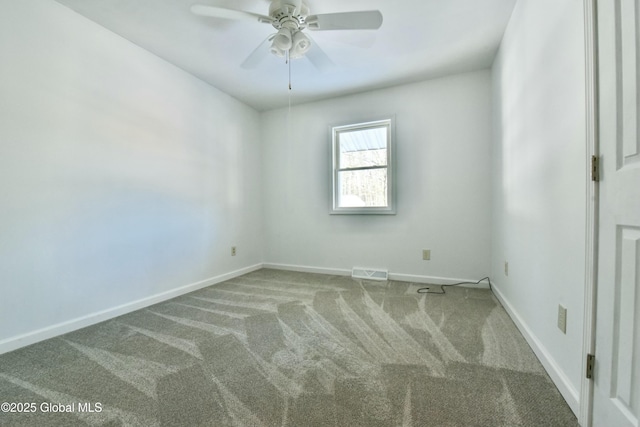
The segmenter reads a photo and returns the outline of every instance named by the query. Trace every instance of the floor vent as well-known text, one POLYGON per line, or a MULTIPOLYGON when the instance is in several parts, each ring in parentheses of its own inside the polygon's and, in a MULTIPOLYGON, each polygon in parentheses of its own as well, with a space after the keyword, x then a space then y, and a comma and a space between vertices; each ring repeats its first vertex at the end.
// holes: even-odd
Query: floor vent
POLYGON ((386 270, 375 269, 355 268, 355 266, 352 270, 352 278, 372 280, 387 281, 388 279, 388 271, 386 270))

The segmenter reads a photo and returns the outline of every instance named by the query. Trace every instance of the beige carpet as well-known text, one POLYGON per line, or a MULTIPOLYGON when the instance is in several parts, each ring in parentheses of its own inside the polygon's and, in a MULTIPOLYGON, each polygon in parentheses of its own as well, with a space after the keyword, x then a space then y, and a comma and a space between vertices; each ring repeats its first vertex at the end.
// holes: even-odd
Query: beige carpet
POLYGON ((344 277, 278 271, 264 269, 97 325, 0 356, 0 402, 15 402, 11 410, 34 410, 26 413, 0 412, 0 425, 41 426, 367 426, 577 426, 576 419, 507 315, 488 289, 448 288, 446 295, 417 294, 418 285, 400 282, 363 282, 344 277))

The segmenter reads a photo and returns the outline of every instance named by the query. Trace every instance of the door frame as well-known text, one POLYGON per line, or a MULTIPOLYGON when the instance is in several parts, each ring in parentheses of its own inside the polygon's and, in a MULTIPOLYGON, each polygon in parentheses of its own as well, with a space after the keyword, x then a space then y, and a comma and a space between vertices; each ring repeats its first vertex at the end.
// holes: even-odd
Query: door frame
POLYGON ((586 140, 587 188, 586 219, 585 287, 584 298, 583 327, 583 352, 581 364, 583 374, 580 393, 580 410, 578 421, 582 427, 590 427, 592 423, 594 388, 593 379, 586 379, 587 359, 587 354, 595 355, 596 337, 597 282, 598 266, 598 238, 599 224, 598 220, 599 200, 598 182, 593 180, 592 169, 592 156, 599 158, 599 103, 598 95, 599 91, 598 72, 598 29, 597 0, 583 0, 584 8, 585 62, 586 140))

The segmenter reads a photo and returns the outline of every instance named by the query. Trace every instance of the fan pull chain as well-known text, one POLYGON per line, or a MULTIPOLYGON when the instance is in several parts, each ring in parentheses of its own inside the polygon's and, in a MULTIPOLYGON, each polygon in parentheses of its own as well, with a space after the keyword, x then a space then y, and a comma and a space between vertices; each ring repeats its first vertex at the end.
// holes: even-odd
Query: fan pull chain
POLYGON ((286 54, 287 58, 288 70, 289 76, 288 74, 289 82, 289 91, 293 90, 292 89, 291 78, 291 62, 289 54, 289 51, 287 51, 286 54))
POLYGON ((292 92, 291 77, 291 60, 289 54, 289 50, 287 50, 285 54, 286 62, 288 66, 289 89, 288 92, 288 102, 287 125, 287 140, 289 144, 291 141, 291 96, 292 92))
POLYGON ((288 93, 288 117, 290 117, 291 113, 291 88, 288 93))
POLYGON ((288 101, 287 122, 287 142, 290 146, 291 142, 291 122, 292 124, 291 116, 292 112, 291 111, 291 91, 289 91, 288 94, 288 101))

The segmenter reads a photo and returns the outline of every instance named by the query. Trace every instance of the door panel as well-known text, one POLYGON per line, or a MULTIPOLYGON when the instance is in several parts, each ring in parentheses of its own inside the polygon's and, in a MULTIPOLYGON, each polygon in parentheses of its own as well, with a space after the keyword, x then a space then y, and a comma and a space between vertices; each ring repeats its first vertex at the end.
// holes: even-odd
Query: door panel
POLYGON ((640 82, 639 70, 640 8, 637 0, 598 0, 597 18, 598 22, 600 145, 602 175, 600 185, 598 249, 598 279, 596 329, 596 363, 594 381, 593 426, 639 427, 640 414, 640 159, 638 89, 640 82))

